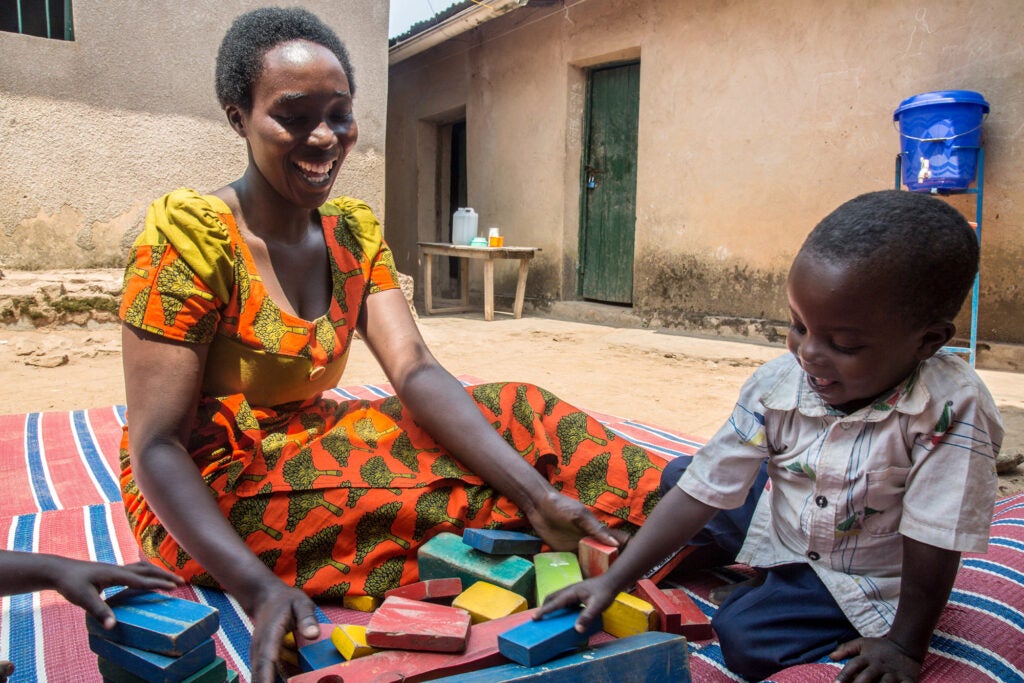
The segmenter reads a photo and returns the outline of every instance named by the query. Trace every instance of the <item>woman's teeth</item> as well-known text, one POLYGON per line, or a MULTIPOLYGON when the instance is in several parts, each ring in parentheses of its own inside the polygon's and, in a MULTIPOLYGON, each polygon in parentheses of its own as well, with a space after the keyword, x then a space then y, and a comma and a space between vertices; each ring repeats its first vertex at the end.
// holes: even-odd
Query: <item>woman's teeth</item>
POLYGON ((298 161, 294 163, 312 182, 321 182, 327 179, 334 165, 333 161, 317 163, 298 161))

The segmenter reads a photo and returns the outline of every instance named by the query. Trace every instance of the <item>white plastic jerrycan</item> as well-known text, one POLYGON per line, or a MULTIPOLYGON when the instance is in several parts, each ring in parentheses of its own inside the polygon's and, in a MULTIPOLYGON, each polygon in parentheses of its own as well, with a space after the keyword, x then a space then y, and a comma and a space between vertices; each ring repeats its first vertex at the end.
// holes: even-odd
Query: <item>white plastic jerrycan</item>
POLYGON ((472 239, 477 236, 478 222, 478 214, 471 208, 458 208, 453 217, 452 242, 457 245, 469 245, 472 239))

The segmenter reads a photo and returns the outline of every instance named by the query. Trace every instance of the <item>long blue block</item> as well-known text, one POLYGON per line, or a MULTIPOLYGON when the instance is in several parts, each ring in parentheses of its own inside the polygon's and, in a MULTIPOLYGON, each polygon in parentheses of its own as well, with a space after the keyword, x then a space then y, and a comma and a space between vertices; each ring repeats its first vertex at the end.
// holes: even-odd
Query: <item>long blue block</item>
POLYGON ((534 601, 534 567, 532 562, 519 556, 498 556, 480 552, 463 543, 462 538, 452 533, 443 532, 432 538, 418 550, 419 580, 460 577, 464 590, 481 579, 525 597, 531 605, 534 601))
POLYGON ((89 634, 89 644, 92 651, 104 659, 152 683, 177 683, 210 664, 216 658, 215 645, 213 639, 208 639, 192 650, 177 657, 173 657, 143 650, 107 640, 94 634, 89 634))
POLYGON ((577 608, 560 610, 540 620, 528 621, 498 636, 498 648, 500 653, 512 661, 524 666, 537 666, 567 652, 586 647, 589 636, 602 629, 601 619, 594 620, 586 633, 578 633, 574 627, 581 610, 577 608))
POLYGON ((535 667, 527 667, 516 664, 508 664, 435 680, 462 683, 493 683, 509 681, 539 683, 577 683, 582 680, 591 683, 691 683, 686 640, 682 636, 652 631, 599 644, 593 648, 574 653, 535 667))
POLYGON ((328 638, 302 647, 298 651, 299 667, 305 672, 313 671, 337 664, 345 663, 347 661, 334 644, 332 639, 328 638))
MULTIPOLYGON (((228 672, 225 659, 216 656, 213 662, 195 673, 181 680, 180 683, 223 683, 227 680, 228 672)), ((102 657, 98 657, 98 668, 103 680, 112 683, 147 683, 146 679, 136 675, 113 663, 108 661, 102 657)))
POLYGON ((92 616, 86 615, 86 625, 89 632, 102 638, 139 649, 171 656, 178 656, 190 651, 212 636, 219 626, 219 614, 216 609, 200 603, 150 591, 126 590, 116 594, 107 600, 117 619, 116 627, 108 631, 92 616))
POLYGON ((532 535, 519 532, 493 529, 466 528, 463 533, 463 542, 468 545, 482 552, 497 555, 531 555, 541 552, 543 543, 542 539, 532 535))

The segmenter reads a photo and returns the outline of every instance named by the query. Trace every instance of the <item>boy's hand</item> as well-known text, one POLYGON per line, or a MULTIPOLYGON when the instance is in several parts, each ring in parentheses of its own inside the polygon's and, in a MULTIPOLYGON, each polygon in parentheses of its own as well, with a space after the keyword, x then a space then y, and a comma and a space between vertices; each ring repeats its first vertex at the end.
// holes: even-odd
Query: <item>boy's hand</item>
POLYGON ((913 683, 918 680, 921 668, 921 663, 908 656, 894 643, 886 638, 859 638, 843 644, 828 656, 834 661, 852 657, 836 678, 837 683, 870 683, 883 680, 887 683, 913 683))
POLYGON ((606 579, 607 573, 600 576, 583 581, 564 588, 548 596, 544 603, 535 615, 533 619, 539 619, 562 608, 574 608, 579 605, 585 605, 575 624, 575 631, 585 633, 594 619, 600 619, 603 612, 611 605, 619 591, 606 579))
POLYGON ((123 585, 132 588, 155 590, 171 590, 184 584, 183 579, 147 562, 138 562, 127 566, 57 557, 53 557, 52 587, 69 601, 83 608, 107 629, 113 628, 117 622, 113 613, 99 593, 107 587, 123 585))
POLYGON ((11 662, 4 660, 0 660, 0 683, 6 683, 8 677, 14 673, 14 666, 11 662))

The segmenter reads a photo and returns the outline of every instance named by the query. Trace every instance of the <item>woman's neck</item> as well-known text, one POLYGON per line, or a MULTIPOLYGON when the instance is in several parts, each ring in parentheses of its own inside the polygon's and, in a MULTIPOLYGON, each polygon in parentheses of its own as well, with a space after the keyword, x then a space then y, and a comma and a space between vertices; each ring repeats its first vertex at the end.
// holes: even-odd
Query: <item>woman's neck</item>
POLYGON ((300 243, 308 236, 313 211, 287 202, 265 181, 259 172, 250 166, 242 177, 227 186, 234 196, 237 209, 236 222, 240 228, 254 234, 265 241, 289 244, 300 243))

